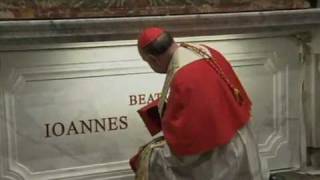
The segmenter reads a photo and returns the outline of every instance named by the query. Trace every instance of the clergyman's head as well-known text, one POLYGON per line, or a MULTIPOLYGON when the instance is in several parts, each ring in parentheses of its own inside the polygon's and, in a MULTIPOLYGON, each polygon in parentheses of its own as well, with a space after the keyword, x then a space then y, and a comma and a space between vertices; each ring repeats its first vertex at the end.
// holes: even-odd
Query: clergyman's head
POLYGON ((145 29, 140 35, 138 41, 138 49, 141 56, 144 61, 146 61, 153 70, 158 73, 166 73, 170 62, 173 51, 172 50, 176 45, 171 35, 163 29, 156 27, 152 27, 145 29))

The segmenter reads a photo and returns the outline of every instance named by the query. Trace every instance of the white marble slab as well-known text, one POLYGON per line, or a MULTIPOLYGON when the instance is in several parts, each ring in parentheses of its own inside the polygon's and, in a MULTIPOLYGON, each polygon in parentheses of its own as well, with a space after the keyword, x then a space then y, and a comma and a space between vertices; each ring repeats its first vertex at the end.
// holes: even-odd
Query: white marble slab
MULTIPOLYGON (((98 179, 119 179, 128 180, 133 178, 128 165, 128 158, 135 153, 139 146, 151 139, 138 116, 136 110, 156 95, 160 91, 164 76, 151 72, 148 66, 140 60, 134 43, 107 42, 87 45, 79 44, 43 47, 8 51, 0 53, 1 92, 0 97, 0 131, 1 145, 0 178, 6 180, 11 179, 43 180, 53 178, 61 180, 98 179)), ((186 38, 178 40, 199 43, 206 43, 222 52, 231 62, 240 77, 253 100, 253 122, 261 154, 268 163, 271 170, 299 168, 303 162, 304 153, 301 149, 301 142, 304 137, 301 131, 299 84, 300 67, 298 52, 299 47, 295 39, 290 36, 276 34, 272 35, 265 36, 257 35, 223 36, 199 38, 186 38)))

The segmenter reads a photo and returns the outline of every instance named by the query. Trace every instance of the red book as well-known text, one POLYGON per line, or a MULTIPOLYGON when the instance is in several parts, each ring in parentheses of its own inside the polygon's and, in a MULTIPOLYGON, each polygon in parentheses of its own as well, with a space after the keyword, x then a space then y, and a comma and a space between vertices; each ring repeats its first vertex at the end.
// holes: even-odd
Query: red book
POLYGON ((148 104, 137 111, 139 114, 151 135, 153 136, 158 133, 162 130, 161 125, 161 119, 158 110, 159 99, 157 99, 148 104))

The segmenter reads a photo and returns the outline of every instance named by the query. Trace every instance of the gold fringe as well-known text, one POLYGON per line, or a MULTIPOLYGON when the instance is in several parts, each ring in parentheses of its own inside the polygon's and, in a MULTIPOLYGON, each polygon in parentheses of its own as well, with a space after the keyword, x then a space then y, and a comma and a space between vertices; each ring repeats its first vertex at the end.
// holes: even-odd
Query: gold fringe
POLYGON ((152 153, 155 148, 162 147, 165 145, 166 141, 165 141, 163 136, 160 137, 153 140, 149 143, 143 147, 142 146, 143 150, 140 155, 139 160, 139 166, 136 175, 135 180, 148 180, 149 178, 149 165, 152 153))

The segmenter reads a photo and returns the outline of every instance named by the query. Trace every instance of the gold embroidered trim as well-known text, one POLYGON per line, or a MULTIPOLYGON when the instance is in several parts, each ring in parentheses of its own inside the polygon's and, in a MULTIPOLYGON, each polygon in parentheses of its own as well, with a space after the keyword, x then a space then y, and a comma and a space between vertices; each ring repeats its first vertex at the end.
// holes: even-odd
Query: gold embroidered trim
POLYGON ((190 44, 185 43, 181 43, 180 46, 181 46, 190 50, 191 50, 196 53, 203 57, 205 59, 210 60, 208 61, 213 68, 226 83, 231 90, 236 100, 239 104, 242 104, 243 99, 242 97, 239 89, 235 87, 227 77, 222 69, 215 59, 211 56, 204 50, 200 48, 194 46, 190 44))
POLYGON ((139 160, 139 167, 136 174, 135 180, 148 180, 149 178, 149 165, 152 153, 155 148, 162 147, 164 146, 166 142, 164 139, 164 137, 160 137, 151 141, 151 142, 146 145, 142 147, 143 150, 140 155, 139 160))

